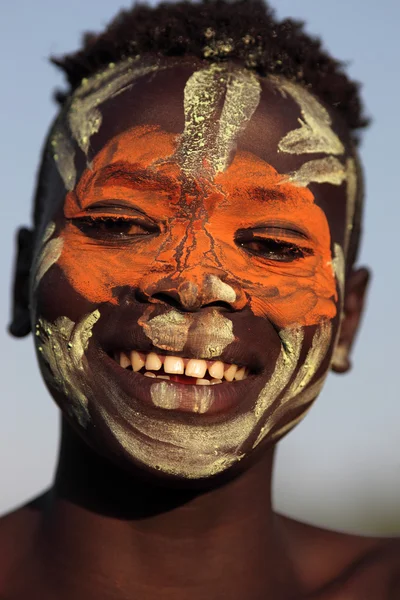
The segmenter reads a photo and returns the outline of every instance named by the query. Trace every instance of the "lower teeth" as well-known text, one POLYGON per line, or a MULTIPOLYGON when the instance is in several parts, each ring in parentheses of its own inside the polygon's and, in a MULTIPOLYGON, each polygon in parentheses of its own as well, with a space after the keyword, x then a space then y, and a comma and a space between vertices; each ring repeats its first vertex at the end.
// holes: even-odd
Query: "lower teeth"
MULTIPOLYGON (((214 378, 210 380, 204 379, 197 379, 193 378, 193 382, 194 383, 190 382, 193 386, 193 384, 198 385, 214 385, 222 383, 222 379, 216 379, 214 378)), ((152 378, 156 378, 166 380, 171 380, 170 376, 166 375, 157 375, 150 371, 144 372, 144 376, 152 378)))

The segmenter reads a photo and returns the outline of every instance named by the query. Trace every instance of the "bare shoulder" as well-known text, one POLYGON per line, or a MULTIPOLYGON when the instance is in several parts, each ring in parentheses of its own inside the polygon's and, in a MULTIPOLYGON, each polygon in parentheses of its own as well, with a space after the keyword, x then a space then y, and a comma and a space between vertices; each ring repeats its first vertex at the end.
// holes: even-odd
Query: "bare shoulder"
POLYGON ((400 600, 400 538, 384 538, 346 534, 323 529, 302 523, 286 517, 278 516, 293 563, 305 590, 316 600, 339 600, 352 597, 356 600, 400 600))
POLYGON ((0 594, 5 588, 10 575, 23 561, 25 556, 33 544, 43 505, 45 501, 46 495, 43 495, 21 507, 0 518, 0 594))

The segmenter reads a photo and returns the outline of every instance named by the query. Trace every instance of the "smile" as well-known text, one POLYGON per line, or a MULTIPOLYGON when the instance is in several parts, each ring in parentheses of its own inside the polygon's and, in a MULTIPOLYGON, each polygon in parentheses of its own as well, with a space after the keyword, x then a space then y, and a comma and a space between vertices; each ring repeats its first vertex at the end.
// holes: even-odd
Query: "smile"
POLYGON ((249 372, 246 367, 231 363, 226 363, 216 360, 216 361, 191 358, 186 358, 170 355, 163 355, 153 352, 145 353, 134 350, 127 352, 122 351, 114 353, 114 360, 123 368, 140 374, 146 377, 168 380, 176 383, 194 385, 201 385, 206 386, 220 384, 224 381, 228 382, 241 381, 248 377, 249 372))

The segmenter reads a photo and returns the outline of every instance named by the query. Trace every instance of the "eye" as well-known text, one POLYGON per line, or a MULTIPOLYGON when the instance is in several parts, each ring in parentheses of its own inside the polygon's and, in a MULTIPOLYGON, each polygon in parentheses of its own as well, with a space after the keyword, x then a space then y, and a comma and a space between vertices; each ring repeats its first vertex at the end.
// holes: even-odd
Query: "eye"
POLYGON ((158 227, 153 223, 136 218, 131 218, 115 216, 90 216, 72 219, 74 225, 87 236, 96 239, 103 240, 118 241, 129 240, 144 236, 148 236, 159 232, 158 227))
POLYGON ((252 232, 247 232, 237 236, 236 243, 249 253, 271 261, 284 262, 292 262, 303 258, 307 256, 313 255, 313 250, 307 247, 301 246, 290 241, 280 240, 280 239, 255 236, 252 232))

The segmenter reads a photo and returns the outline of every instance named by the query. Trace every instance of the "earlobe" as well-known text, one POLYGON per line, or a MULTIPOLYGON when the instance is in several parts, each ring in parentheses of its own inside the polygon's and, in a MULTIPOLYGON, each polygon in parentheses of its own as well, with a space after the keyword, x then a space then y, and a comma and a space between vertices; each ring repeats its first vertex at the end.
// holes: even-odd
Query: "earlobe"
POLYGON ((33 255, 33 242, 34 236, 33 231, 26 228, 20 228, 17 234, 17 253, 15 261, 13 291, 12 318, 9 327, 10 334, 16 337, 23 337, 27 335, 31 332, 30 314, 29 307, 29 281, 33 255))
POLYGON ((370 272, 365 268, 361 268, 356 270, 352 270, 347 278, 343 310, 343 317, 341 323, 339 336, 332 357, 331 366, 332 370, 338 373, 344 373, 350 370, 351 366, 350 355, 351 349, 356 337, 360 324, 365 306, 366 294, 370 277, 370 272))

